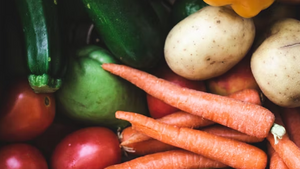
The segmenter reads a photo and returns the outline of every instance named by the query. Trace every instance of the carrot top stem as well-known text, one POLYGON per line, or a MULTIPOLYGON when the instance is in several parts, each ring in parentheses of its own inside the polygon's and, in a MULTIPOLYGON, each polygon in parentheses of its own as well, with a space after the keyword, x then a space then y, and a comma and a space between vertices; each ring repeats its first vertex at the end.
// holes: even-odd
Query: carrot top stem
POLYGON ((274 123, 270 131, 273 135, 274 137, 275 144, 277 144, 280 138, 281 140, 282 138, 286 132, 285 128, 281 125, 274 123))

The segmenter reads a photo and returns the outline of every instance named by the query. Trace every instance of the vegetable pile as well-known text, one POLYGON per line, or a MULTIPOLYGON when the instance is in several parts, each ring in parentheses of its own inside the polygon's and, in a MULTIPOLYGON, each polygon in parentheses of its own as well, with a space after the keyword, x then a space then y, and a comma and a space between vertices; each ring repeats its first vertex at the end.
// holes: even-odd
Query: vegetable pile
POLYGON ((204 168, 275 169, 300 169, 300 16, 299 11, 300 1, 293 0, 127 0, 13 0, 5 3, 8 10, 1 13, 2 30, 1 42, 0 101, 0 168, 11 169, 144 169, 200 169, 204 168))

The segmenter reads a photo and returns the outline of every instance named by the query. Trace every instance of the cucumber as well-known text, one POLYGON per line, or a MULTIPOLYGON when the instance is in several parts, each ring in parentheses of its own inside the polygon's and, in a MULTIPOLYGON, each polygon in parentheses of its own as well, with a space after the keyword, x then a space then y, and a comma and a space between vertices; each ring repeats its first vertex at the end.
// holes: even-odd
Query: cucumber
POLYGON ((132 67, 143 69, 151 68, 157 65, 157 64, 163 57, 163 51, 165 36, 165 32, 158 16, 148 0, 82 0, 86 10, 95 25, 96 28, 103 41, 113 55, 119 59, 123 63, 132 67))
POLYGON ((62 45, 61 41, 60 28, 58 22, 56 1, 50 0, 15 0, 15 2, 21 21, 25 43, 25 48, 27 61, 27 65, 30 71, 28 78, 29 83, 33 90, 37 93, 49 93, 54 92, 60 88, 62 84, 62 77, 65 70, 65 66, 64 59, 62 56, 62 45))

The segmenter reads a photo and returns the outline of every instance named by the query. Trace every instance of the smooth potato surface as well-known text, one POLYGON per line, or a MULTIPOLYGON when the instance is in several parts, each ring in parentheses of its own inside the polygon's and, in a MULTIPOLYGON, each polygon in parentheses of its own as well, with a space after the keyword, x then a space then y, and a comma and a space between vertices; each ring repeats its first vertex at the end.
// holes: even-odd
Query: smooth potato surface
POLYGON ((266 39, 262 43, 253 54, 251 60, 251 69, 253 73, 254 77, 265 96, 274 103, 280 106, 285 107, 300 107, 300 35, 300 21, 293 19, 285 19, 277 22, 272 26, 270 36, 266 39))
POLYGON ((181 76, 191 80, 203 80, 218 76, 226 72, 235 65, 245 56, 252 44, 255 36, 255 28, 252 19, 248 19, 240 17, 231 9, 224 7, 219 7, 207 6, 194 13, 175 25, 166 38, 164 52, 167 63, 174 72, 181 76))

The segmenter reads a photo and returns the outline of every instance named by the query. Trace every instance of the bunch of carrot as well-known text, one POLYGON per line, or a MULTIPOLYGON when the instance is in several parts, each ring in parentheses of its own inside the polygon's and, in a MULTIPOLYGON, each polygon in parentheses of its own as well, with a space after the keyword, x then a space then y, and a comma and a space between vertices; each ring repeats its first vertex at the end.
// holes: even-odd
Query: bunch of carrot
MULTIPOLYGON (((214 124, 215 129, 205 130, 200 130, 191 128, 195 126, 183 126, 179 127, 173 124, 165 124, 162 120, 158 120, 135 113, 120 111, 116 111, 116 117, 120 119, 129 121, 132 125, 133 129, 145 135, 142 139, 146 140, 150 137, 170 146, 170 150, 159 152, 164 154, 151 154, 117 165, 117 168, 133 168, 142 163, 144 167, 153 168, 154 164, 149 161, 155 155, 161 155, 162 159, 160 162, 168 162, 159 168, 187 168, 196 166, 180 166, 180 164, 172 159, 178 159, 180 155, 185 154, 187 159, 191 158, 199 160, 208 159, 216 165, 221 167, 228 166, 235 168, 266 168, 268 159, 267 153, 257 147, 243 141, 233 137, 217 134, 218 128, 225 128, 231 131, 234 131, 245 136, 254 138, 260 141, 266 138, 274 150, 282 159, 285 164, 290 168, 300 168, 300 149, 296 145, 284 132, 278 134, 279 141, 275 144, 273 129, 274 128, 275 116, 270 110, 260 105, 247 102, 227 97, 185 88, 176 85, 147 73, 124 65, 110 64, 103 64, 102 68, 127 80, 140 88, 149 94, 183 111, 182 114, 189 114, 203 118, 214 124), (285 150, 290 150, 288 155, 285 150), (290 158, 291 155, 296 157, 290 158)), ((134 143, 135 134, 133 134, 127 140, 127 144, 134 143)), ((285 129, 282 126, 278 129, 285 129)), ((136 168, 144 168, 140 166, 136 168)), ((107 169, 115 167, 112 166, 107 169)))
MULTIPOLYGON (((263 138, 259 138, 248 135, 229 128, 224 126, 218 125, 211 125, 215 123, 214 122, 192 114, 181 111, 178 111, 156 120, 163 123, 180 127, 196 128, 205 127, 205 128, 200 129, 216 135, 239 140, 246 142, 251 143, 259 142, 263 140, 263 138)), ((136 131, 131 128, 133 127, 126 127, 120 135, 121 143, 122 148, 128 153, 138 155, 142 155, 174 149, 174 147, 167 144, 161 142, 136 131), (144 146, 149 145, 151 146, 144 146)), ((228 97, 252 103, 261 105, 261 99, 258 91, 254 89, 245 89, 234 93, 228 96, 228 97)))

